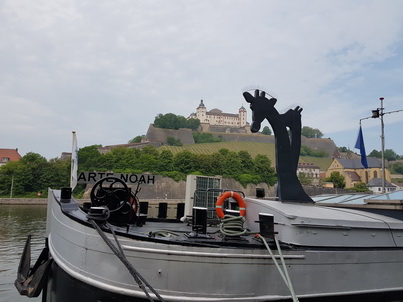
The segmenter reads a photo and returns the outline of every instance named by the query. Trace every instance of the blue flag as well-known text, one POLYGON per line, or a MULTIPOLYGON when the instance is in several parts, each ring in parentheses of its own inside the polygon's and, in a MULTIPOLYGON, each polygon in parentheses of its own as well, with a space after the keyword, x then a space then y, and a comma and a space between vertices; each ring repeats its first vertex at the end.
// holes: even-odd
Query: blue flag
POLYGON ((361 157, 361 161, 362 165, 366 168, 368 168, 368 166, 366 154, 365 148, 362 131, 361 124, 360 127, 359 132, 355 146, 355 148, 360 150, 361 157))

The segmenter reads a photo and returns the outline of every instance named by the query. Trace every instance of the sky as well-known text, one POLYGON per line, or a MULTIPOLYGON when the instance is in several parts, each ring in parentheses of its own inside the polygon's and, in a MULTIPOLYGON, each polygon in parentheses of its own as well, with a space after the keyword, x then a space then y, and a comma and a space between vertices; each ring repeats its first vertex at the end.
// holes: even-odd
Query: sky
MULTIPOLYGON (((94 1, 78 0, 2 0, 0 6, 0 148, 18 148, 20 155, 35 152, 49 159, 59 157, 62 152, 71 152, 72 130, 77 132, 78 146, 122 144, 137 136, 146 134, 149 126, 158 114, 172 113, 187 117, 194 112, 202 99, 208 110, 218 108, 225 112, 236 113, 241 106, 247 107, 249 123, 252 113, 241 94, 246 89, 258 87, 263 88, 278 99, 276 106, 280 113, 297 106, 302 106, 302 125, 322 130, 325 138, 332 138, 338 147, 344 146, 354 150, 360 119, 371 116, 371 111, 381 107, 380 97, 384 97, 385 112, 403 109, 403 0, 320 0, 316 1, 266 0, 143 1, 135 0, 94 1)), ((385 131, 385 147, 403 156, 403 111, 384 115, 385 131)), ((374 149, 381 150, 381 119, 364 119, 362 125, 367 154, 374 149)))

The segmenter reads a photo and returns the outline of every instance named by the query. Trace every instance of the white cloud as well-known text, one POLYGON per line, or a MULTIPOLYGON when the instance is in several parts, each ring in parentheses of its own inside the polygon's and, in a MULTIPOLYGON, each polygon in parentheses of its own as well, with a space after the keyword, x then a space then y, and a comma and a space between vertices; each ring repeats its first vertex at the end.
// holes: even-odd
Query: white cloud
MULTIPOLYGON (((359 118, 366 116, 377 102, 379 96, 384 96, 389 108, 400 109, 402 61, 399 52, 402 48, 402 6, 400 1, 213 1, 82 1, 44 0, 38 1, 14 0, 5 2, 1 11, 0 32, 3 41, 0 45, 0 92, 2 103, 21 102, 20 109, 27 108, 32 112, 40 111, 43 118, 31 121, 24 112, 13 110, 0 123, 2 129, 17 120, 19 126, 13 126, 13 138, 0 134, 2 145, 15 144, 22 149, 31 149, 50 158, 69 150, 70 139, 65 145, 63 133, 77 130, 80 145, 123 143, 137 135, 146 133, 147 128, 157 114, 171 112, 186 116, 195 110, 202 98, 210 109, 216 107, 229 112, 236 112, 244 102, 240 89, 253 83, 269 88, 279 99, 277 107, 281 109, 299 105, 303 107, 303 124, 318 128, 332 136, 341 131, 350 131, 354 141, 359 118), (30 128, 34 133, 48 128, 48 138, 59 143, 45 144, 26 139, 30 128)), ((399 145, 397 153, 403 153, 403 145, 399 145)), ((399 125, 399 118, 397 114, 393 118, 399 125)))

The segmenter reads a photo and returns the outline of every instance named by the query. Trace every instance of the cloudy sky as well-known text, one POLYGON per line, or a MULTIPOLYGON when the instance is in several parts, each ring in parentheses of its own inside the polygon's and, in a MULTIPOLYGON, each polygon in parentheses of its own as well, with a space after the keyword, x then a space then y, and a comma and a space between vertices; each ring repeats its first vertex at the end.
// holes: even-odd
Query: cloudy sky
MULTIPOLYGON (((0 4, 0 130, 0 148, 19 148, 19 153, 36 152, 48 158, 58 157, 64 151, 71 151, 71 131, 77 131, 79 148, 95 144, 107 145, 124 143, 138 135, 146 134, 149 125, 159 113, 173 113, 188 117, 203 99, 207 109, 219 108, 225 112, 236 113, 242 105, 249 109, 242 96, 243 88, 254 86, 264 87, 278 98, 277 109, 283 111, 298 105, 303 107, 303 125, 319 129, 339 146, 354 147, 360 119, 371 115, 371 110, 381 106, 379 98, 384 97, 385 112, 403 109, 403 0, 274 1, 220 0, 193 1, 81 0, 2 0, 0 4)), ((403 155, 403 112, 384 115, 385 125, 386 148, 403 155)), ((381 149, 380 119, 369 119, 362 122, 367 152, 381 149)))

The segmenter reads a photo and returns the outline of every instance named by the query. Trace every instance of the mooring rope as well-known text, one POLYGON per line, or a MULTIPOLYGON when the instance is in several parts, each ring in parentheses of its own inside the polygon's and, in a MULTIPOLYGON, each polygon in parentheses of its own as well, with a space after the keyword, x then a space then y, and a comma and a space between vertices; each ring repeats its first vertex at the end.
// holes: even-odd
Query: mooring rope
POLYGON ((248 230, 244 229, 243 225, 246 219, 242 216, 225 215, 223 219, 221 220, 220 229, 221 233, 227 236, 231 236, 234 237, 248 234, 250 233, 248 230))
POLYGON ((299 301, 297 296, 296 295, 290 278, 288 272, 284 259, 281 249, 280 245, 276 236, 274 236, 275 241, 276 245, 283 268, 281 268, 278 262, 264 237, 259 234, 256 235, 263 241, 263 242, 270 255, 278 270, 283 280, 290 291, 293 301, 293 302, 297 302, 299 301))
POLYGON ((113 244, 102 230, 94 219, 88 219, 108 246, 125 266, 133 277, 136 282, 143 291, 147 297, 150 302, 154 301, 150 295, 145 287, 146 285, 150 289, 161 302, 165 301, 151 285, 141 276, 133 266, 127 259, 123 252, 122 248, 111 225, 106 222, 106 224, 111 231, 115 239, 117 247, 113 244))

